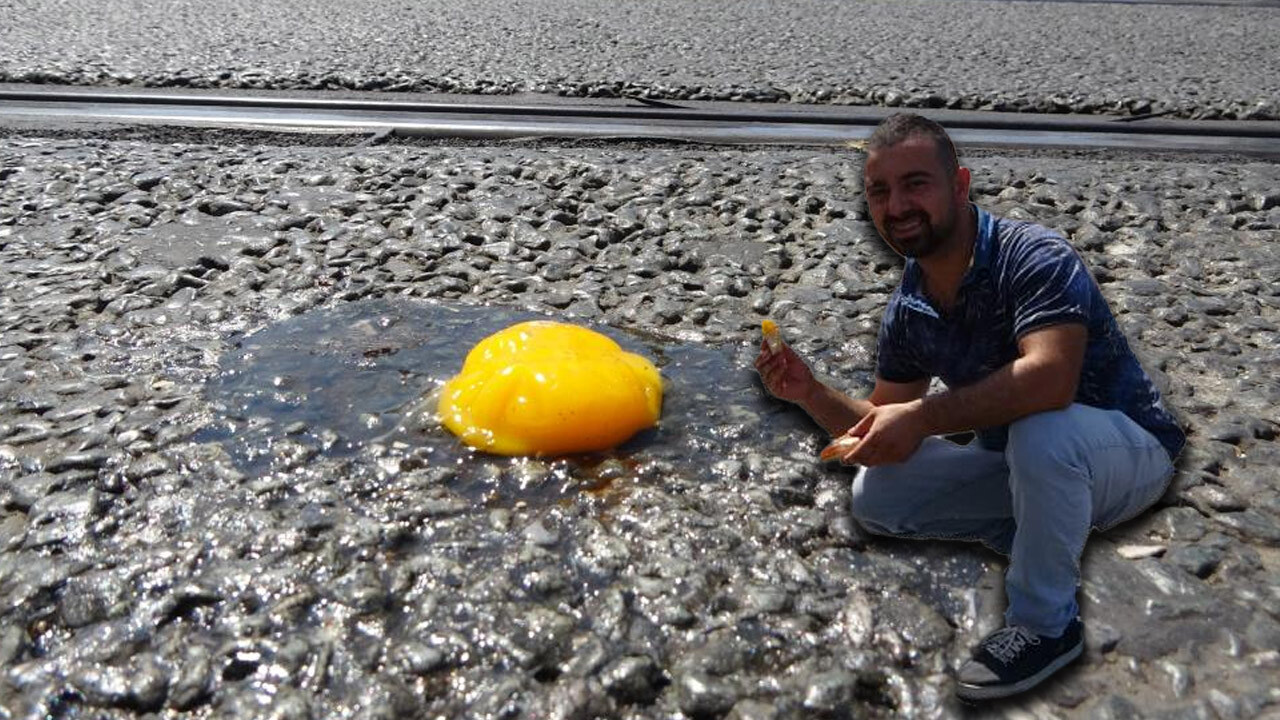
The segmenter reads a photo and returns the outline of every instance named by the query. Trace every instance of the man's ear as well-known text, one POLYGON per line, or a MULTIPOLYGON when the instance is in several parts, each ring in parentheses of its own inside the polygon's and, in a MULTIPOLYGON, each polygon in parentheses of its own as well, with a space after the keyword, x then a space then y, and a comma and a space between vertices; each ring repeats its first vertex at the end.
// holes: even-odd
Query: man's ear
POLYGON ((966 202, 969 200, 971 177, 971 172, 967 167, 959 166, 955 174, 953 188, 958 198, 966 202))

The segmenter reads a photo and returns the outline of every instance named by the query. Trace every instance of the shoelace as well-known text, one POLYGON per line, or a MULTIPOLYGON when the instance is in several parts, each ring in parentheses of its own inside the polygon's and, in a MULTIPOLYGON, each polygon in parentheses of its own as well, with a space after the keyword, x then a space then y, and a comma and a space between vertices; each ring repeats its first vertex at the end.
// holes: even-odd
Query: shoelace
POLYGON ((1039 637, 1025 628, 1016 626, 1004 628, 992 634, 983 642, 982 647, 990 654, 1002 663, 1008 665, 1027 645, 1038 645, 1041 641, 1039 637))

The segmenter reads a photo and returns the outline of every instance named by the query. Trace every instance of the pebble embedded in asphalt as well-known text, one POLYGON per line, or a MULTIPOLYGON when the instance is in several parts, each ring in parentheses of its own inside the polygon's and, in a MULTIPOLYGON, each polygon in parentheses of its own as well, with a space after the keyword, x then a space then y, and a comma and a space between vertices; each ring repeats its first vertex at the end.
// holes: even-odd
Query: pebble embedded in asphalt
MULTIPOLYGON (((407 442, 372 441, 341 454, 342 434, 301 420, 274 427, 250 417, 235 432, 269 439, 258 471, 204 435, 227 419, 209 385, 247 336, 325 313, 359 313, 366 303, 486 305, 585 321, 738 361, 742 378, 767 315, 822 373, 853 389, 867 381, 880 313, 899 271, 862 213, 856 156, 829 151, 547 146, 326 148, 66 140, 10 135, 0 141, 0 699, 16 718, 83 712, 119 719, 157 712, 227 715, 346 715, 524 717, 804 717, 849 707, 871 717, 955 715, 949 672, 1000 615, 999 559, 976 547, 874 540, 847 521, 849 474, 815 464, 821 438, 784 407, 705 398, 707 432, 668 456, 649 449, 571 462, 474 459, 476 495, 461 492, 458 469, 407 442), (513 501, 512 489, 570 482, 551 502, 513 501)), ((1191 428, 1175 484, 1155 512, 1092 542, 1084 563, 1087 660, 1049 693, 1014 702, 1033 713, 1080 717, 1117 713, 1255 716, 1275 706, 1280 497, 1274 482, 1280 402, 1280 254, 1277 164, 986 155, 972 158, 977 202, 996 212, 1062 229, 1088 259, 1127 333, 1191 428)), ((375 366, 415 339, 412 330, 368 318, 362 357, 375 366)), ((307 390, 281 372, 261 390, 283 406, 307 390)), ((376 435, 381 416, 362 409, 353 422, 376 435)))

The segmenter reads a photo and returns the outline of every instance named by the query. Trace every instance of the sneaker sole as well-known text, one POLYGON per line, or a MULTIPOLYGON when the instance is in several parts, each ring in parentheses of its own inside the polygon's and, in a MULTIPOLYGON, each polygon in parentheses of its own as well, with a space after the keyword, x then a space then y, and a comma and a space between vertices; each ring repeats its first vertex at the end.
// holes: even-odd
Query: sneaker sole
POLYGON ((1084 644, 1082 639, 1080 643, 1061 655, 1039 672, 1016 683, 1004 685, 973 685, 962 683, 958 685, 956 693, 961 700, 989 700, 1007 697, 1027 691, 1039 684, 1068 664, 1080 657, 1082 653, 1084 644))

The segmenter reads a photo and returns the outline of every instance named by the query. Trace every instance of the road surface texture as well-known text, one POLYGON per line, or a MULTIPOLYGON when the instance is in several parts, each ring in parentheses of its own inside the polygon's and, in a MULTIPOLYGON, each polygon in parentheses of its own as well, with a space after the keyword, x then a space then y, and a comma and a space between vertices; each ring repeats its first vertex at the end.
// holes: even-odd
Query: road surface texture
MULTIPOLYGON (((815 461, 824 437, 794 410, 763 397, 749 369, 762 317, 772 317, 821 372, 853 391, 866 391, 879 316, 900 269, 863 213, 856 152, 580 145, 286 146, 265 138, 171 134, 164 143, 9 133, 0 140, 0 707, 10 716, 178 717, 773 718, 950 717, 962 715, 950 673, 1001 616, 1003 559, 974 546, 869 539, 849 520, 849 472, 815 461), (466 454, 420 405, 475 339, 529 313, 594 324, 659 362, 669 387, 661 428, 616 452, 567 460, 514 460, 466 454)), ((1274 717, 1280 668, 1280 496, 1275 483, 1280 431, 1280 167, 1266 162, 1020 154, 972 156, 978 204, 1060 228, 1087 258, 1123 326, 1191 430, 1175 481, 1154 512, 1092 541, 1084 561, 1085 658, 1044 689, 985 711, 1039 717, 1274 717)))
MULTIPOLYGON (((866 392, 880 314, 901 270, 866 218, 856 151, 590 143, 369 143, 367 138, 167 130, 0 128, 0 718, 811 718, 1273 718, 1280 715, 1280 442, 1280 164, 1236 157, 988 150, 968 154, 979 205, 1060 229, 1087 259, 1126 332, 1190 430, 1176 478, 1155 511, 1091 541, 1084 560, 1085 658, 1041 690, 979 709, 958 705, 952 675, 974 643, 1001 621, 1003 559, 976 546, 869 538, 848 515, 850 471, 815 461, 826 438, 794 409, 764 397, 749 367, 766 317, 840 387, 866 392), (511 460, 468 453, 432 419, 430 397, 476 339, 529 316, 565 319, 597 327, 659 364, 668 387, 661 426, 615 451, 580 458, 511 460)), ((337 1, 0 2, 0 81, 117 86, 619 96, 1280 120, 1280 10, 1275 2, 1110 4, 900 0, 859 2, 337 1)))
POLYGON ((0 0, 0 82, 238 88, 343 89, 504 94, 523 91, 586 96, 856 104, 1016 111, 1171 115, 1192 118, 1280 119, 1280 3, 1163 4, 894 0, 835 2, 821 0, 705 2, 700 0, 617 2, 613 0, 391 0, 374 4, 333 0, 172 0, 144 3, 116 0, 0 0))

